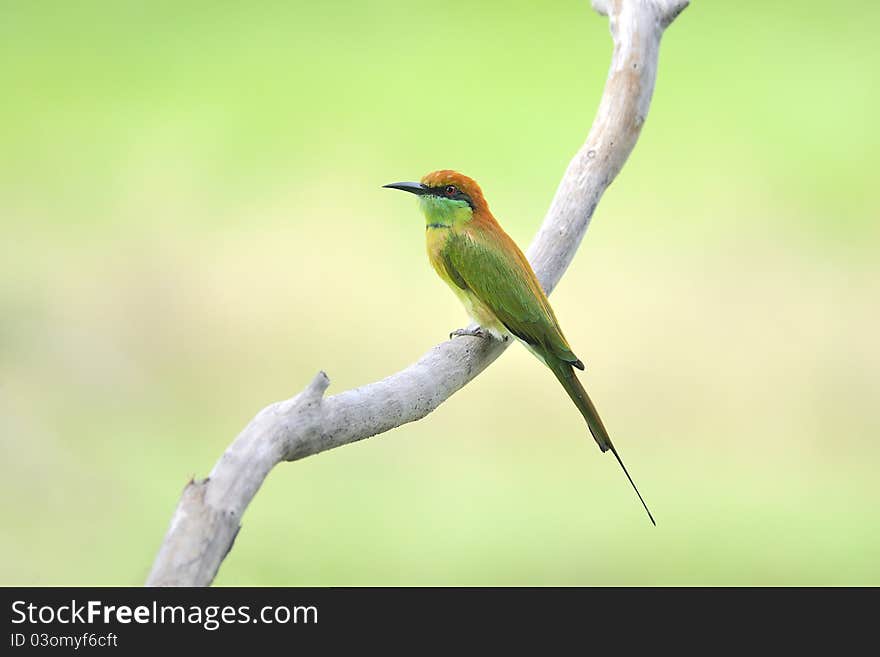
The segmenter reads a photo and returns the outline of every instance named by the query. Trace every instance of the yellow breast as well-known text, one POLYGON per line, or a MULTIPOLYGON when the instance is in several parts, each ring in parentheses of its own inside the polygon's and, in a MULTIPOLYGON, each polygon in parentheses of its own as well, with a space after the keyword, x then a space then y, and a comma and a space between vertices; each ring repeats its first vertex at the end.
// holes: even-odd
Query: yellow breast
POLYGON ((426 246, 429 259, 434 269, 440 277, 456 295, 462 303, 471 319, 482 327, 500 338, 505 336, 508 332, 489 307, 485 304, 470 290, 465 290, 457 285, 447 271, 443 254, 443 250, 450 235, 450 229, 445 227, 428 227, 426 231, 426 246))

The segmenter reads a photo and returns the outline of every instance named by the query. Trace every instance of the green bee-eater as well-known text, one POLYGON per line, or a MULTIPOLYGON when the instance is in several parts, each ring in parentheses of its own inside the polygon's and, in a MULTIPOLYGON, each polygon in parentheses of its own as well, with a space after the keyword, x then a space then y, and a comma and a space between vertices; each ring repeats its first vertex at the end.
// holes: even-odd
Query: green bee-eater
POLYGON ((427 250, 430 261, 437 273, 457 295, 479 328, 471 330, 461 329, 450 335, 469 335, 507 340, 511 334, 550 368, 580 411, 602 452, 609 450, 614 454, 652 521, 656 523, 616 450, 592 402, 572 369, 585 369, 582 361, 574 354, 562 332, 548 299, 526 257, 493 217, 479 186, 473 179, 451 170, 440 170, 427 175, 419 182, 400 182, 384 186, 417 194, 426 220, 427 250))

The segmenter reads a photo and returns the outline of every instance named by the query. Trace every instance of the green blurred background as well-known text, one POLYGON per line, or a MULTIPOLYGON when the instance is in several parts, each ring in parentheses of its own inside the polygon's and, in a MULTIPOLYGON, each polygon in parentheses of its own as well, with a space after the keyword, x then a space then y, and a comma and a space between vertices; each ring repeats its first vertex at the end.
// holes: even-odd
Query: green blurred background
MULTIPOLYGON (((319 368, 331 376, 330 394, 384 377, 408 364, 466 320, 458 303, 431 270, 424 253, 423 221, 412 201, 379 186, 451 166, 479 179, 500 221, 523 247, 532 239, 569 159, 586 136, 604 84, 611 51, 608 24, 582 0, 419 3, 381 2, 4 2, 0 6, 0 495, 3 501, 0 584, 138 584, 144 581, 185 482, 207 473, 227 445, 260 407, 299 392, 319 368)), ((577 258, 552 297, 571 344, 589 365, 585 380, 660 525, 653 529, 611 456, 601 456, 553 378, 518 345, 427 419, 373 439, 275 469, 249 509, 218 584, 880 584, 880 416, 880 271, 876 159, 880 4, 867 0, 831 12, 825 2, 703 2, 689 7, 665 35, 651 114, 631 159, 601 202, 577 258)))

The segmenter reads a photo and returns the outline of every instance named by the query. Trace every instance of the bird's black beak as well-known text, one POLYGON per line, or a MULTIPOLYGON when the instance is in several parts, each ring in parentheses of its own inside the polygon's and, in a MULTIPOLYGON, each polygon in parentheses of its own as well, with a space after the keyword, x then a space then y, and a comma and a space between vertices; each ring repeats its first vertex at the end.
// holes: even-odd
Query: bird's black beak
POLYGON ((383 185, 384 188, 396 189, 412 193, 420 196, 429 193, 430 188, 418 182, 397 182, 383 185))

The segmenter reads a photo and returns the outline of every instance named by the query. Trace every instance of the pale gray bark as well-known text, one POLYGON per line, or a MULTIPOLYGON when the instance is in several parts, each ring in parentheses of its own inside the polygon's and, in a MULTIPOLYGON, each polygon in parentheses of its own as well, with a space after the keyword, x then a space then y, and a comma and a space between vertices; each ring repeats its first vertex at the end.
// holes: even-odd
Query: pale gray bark
MULTIPOLYGON (((494 361, 508 344, 464 336, 437 345, 409 367, 375 383, 324 398, 330 379, 320 371, 304 391, 291 399, 268 405, 245 427, 204 480, 191 482, 185 489, 147 581, 148 586, 197 586, 210 584, 239 531, 241 517, 271 469, 280 462, 294 460, 367 438, 426 416, 494 361)), ((609 17, 614 49, 606 85, 590 134, 566 170, 547 214, 526 254, 548 294, 554 288, 574 256, 601 195, 620 170, 635 145, 648 111, 656 77, 659 46, 663 31, 688 4, 688 0, 592 0, 595 11, 609 17)))

